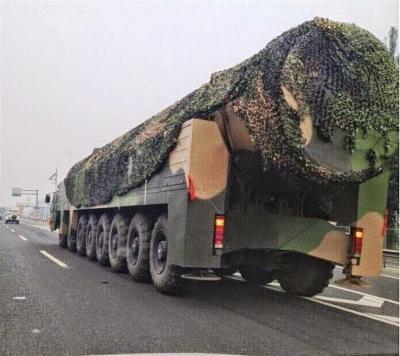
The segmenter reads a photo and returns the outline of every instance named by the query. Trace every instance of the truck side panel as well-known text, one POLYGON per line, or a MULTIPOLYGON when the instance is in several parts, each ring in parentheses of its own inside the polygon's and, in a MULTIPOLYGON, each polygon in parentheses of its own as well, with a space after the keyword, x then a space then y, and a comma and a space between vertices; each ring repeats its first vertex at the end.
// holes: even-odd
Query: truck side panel
POLYGON ((358 265, 351 265, 351 275, 374 276, 379 276, 381 272, 382 260, 383 236, 382 232, 384 221, 384 215, 387 204, 387 195, 390 173, 386 172, 360 185, 358 197, 358 213, 357 220, 353 225, 364 229, 361 258, 358 265))

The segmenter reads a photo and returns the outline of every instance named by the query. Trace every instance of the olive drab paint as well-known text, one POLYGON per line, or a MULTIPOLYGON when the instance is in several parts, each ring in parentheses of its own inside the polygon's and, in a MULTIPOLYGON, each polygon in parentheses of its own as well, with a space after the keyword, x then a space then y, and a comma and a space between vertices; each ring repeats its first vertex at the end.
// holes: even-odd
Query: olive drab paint
POLYGON ((209 82, 179 101, 73 166, 64 182, 59 185, 58 197, 52 212, 63 236, 75 237, 79 214, 94 212, 146 211, 150 214, 168 213, 168 263, 182 267, 205 268, 221 268, 227 259, 242 251, 297 252, 349 267, 353 275, 376 276, 380 270, 382 241, 381 232, 388 188, 388 162, 398 146, 398 77, 395 63, 385 47, 371 33, 352 25, 316 18, 282 34, 272 41, 260 52, 233 68, 213 74, 209 82), (363 252, 355 265, 351 260, 351 237, 346 233, 350 225, 364 228, 363 252), (214 221, 216 215, 225 215, 224 245, 217 253, 213 247, 214 221))

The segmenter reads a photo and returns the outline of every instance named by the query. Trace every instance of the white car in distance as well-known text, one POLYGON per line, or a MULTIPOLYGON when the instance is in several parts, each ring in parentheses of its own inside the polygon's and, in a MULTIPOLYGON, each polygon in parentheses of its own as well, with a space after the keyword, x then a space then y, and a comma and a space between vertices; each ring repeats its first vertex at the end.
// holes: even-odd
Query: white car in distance
POLYGON ((5 224, 10 223, 12 223, 19 224, 20 220, 20 218, 17 211, 15 210, 11 211, 7 211, 5 215, 4 222, 5 224))

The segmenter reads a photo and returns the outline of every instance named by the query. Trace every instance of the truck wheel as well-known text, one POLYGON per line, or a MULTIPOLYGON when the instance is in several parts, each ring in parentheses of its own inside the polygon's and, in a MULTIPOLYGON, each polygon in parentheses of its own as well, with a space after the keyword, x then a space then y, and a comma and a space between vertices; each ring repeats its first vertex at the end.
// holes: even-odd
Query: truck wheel
POLYGON ((108 265, 109 261, 108 240, 108 236, 110 232, 110 217, 106 214, 102 214, 100 218, 97 226, 96 243, 96 255, 97 259, 100 263, 104 265, 108 265))
POLYGON ((88 220, 86 239, 85 245, 86 249, 86 255, 92 260, 96 260, 96 239, 98 220, 96 216, 97 215, 91 214, 89 217, 89 222, 88 220))
POLYGON ((181 274, 178 267, 168 263, 168 241, 167 220, 167 216, 163 213, 157 220, 154 226, 152 233, 150 245, 150 273, 155 287, 159 292, 167 294, 181 294, 183 290, 183 283, 180 276, 181 274))
POLYGON ((111 268, 116 272, 121 272, 126 271, 126 246, 128 227, 126 220, 121 214, 116 214, 113 218, 111 225, 110 230, 108 237, 109 253, 109 260, 111 268))
POLYGON ((67 248, 72 252, 76 252, 76 237, 73 233, 69 233, 67 236, 67 248))
POLYGON ((152 223, 150 218, 138 212, 132 219, 129 226, 127 241, 127 265, 129 273, 135 281, 143 282, 147 282, 151 280, 149 261, 149 249, 151 237, 151 227, 152 223))
POLYGON ((274 271, 267 270, 266 268, 253 266, 240 266, 239 271, 244 279, 248 282, 253 284, 260 285, 264 285, 270 283, 275 279, 276 279, 276 272, 274 271))
POLYGON ((87 216, 84 214, 79 217, 79 219, 77 228, 76 245, 77 251, 79 255, 84 256, 86 253, 86 237, 88 221, 87 220, 87 216))
POLYGON ((227 276, 231 276, 232 275, 238 271, 238 268, 236 267, 230 267, 226 268, 223 268, 216 270, 215 271, 216 274, 221 277, 227 276))
POLYGON ((63 235, 59 234, 59 238, 58 245, 62 248, 66 248, 67 246, 67 240, 65 235, 63 235))
POLYGON ((329 262, 305 255, 290 254, 284 257, 284 269, 278 273, 277 278, 281 286, 287 293, 300 296, 313 296, 322 292, 323 290, 328 284, 333 275, 334 264, 329 262))

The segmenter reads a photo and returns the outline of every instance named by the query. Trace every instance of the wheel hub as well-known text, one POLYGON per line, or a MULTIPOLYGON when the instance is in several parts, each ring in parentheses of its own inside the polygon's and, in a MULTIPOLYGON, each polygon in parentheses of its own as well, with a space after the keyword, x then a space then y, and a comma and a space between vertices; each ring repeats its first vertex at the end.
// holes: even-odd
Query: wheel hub
POLYGON ((168 247, 166 236, 160 231, 157 235, 152 248, 154 252, 152 261, 153 263, 154 269, 156 273, 161 274, 163 271, 167 263, 168 247))
POLYGON ((157 259, 160 261, 165 261, 166 257, 166 241, 160 241, 160 242, 157 248, 157 259))
POLYGON ((99 236, 99 246, 101 250, 103 247, 103 238, 104 234, 102 231, 99 236))
POLYGON ((135 256, 137 256, 139 248, 139 245, 138 238, 135 238, 132 243, 131 250, 132 250, 132 254, 135 256))
POLYGON ((111 247, 112 256, 115 258, 117 254, 118 244, 118 236, 117 232, 113 232, 111 236, 111 247))

